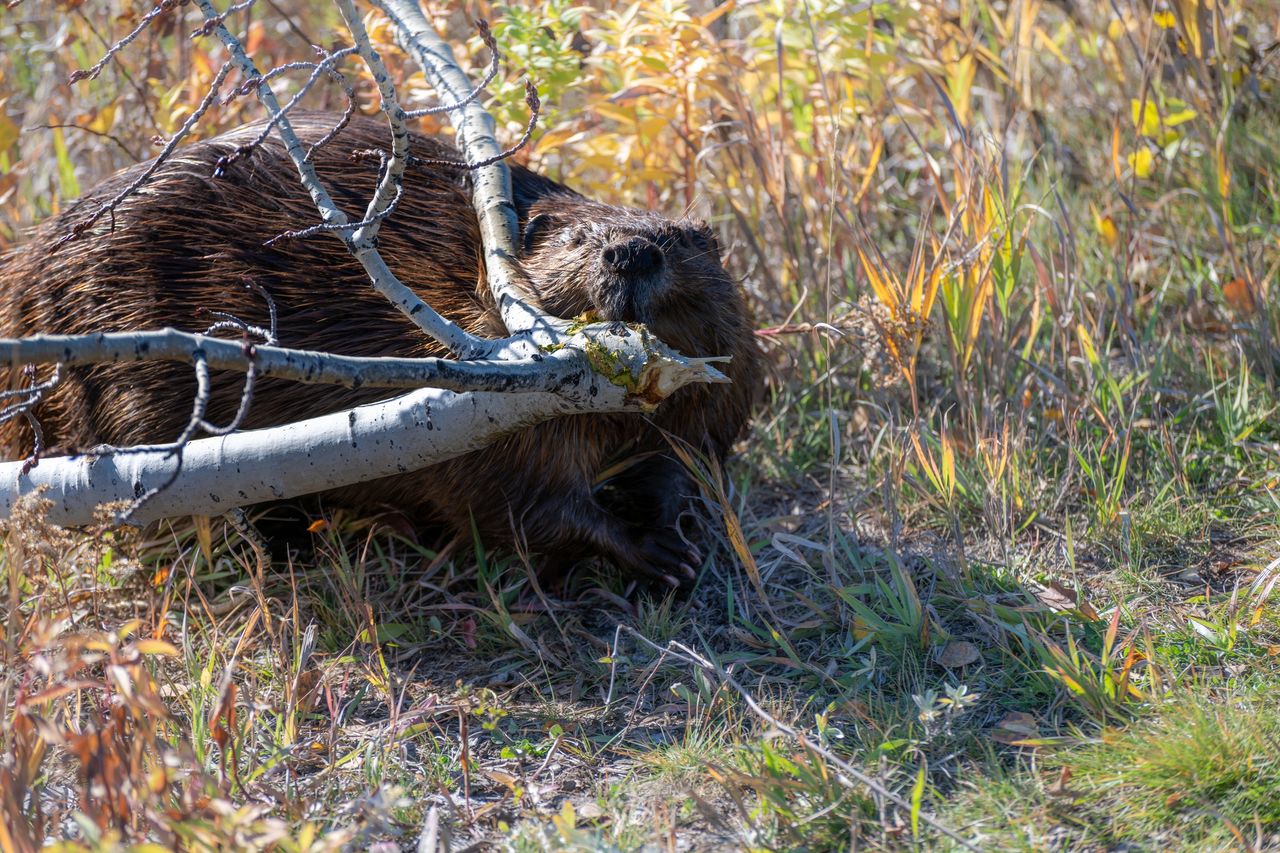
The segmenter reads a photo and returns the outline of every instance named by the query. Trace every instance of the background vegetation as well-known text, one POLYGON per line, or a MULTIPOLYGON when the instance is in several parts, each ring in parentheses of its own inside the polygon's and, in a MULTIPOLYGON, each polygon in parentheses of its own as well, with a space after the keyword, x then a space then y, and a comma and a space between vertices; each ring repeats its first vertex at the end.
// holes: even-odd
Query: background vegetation
MULTIPOLYGON (((1280 431, 1276 414, 1280 343, 1280 8, 1273 0, 797 2, 437 3, 438 21, 477 70, 487 60, 466 19, 489 17, 507 56, 490 105, 513 140, 525 121, 520 79, 533 76, 548 108, 527 160, 600 199, 710 218, 752 302, 773 370, 770 396, 740 454, 722 471, 699 464, 706 559, 694 594, 660 598, 602 570, 580 572, 561 590, 538 586, 531 561, 465 541, 420 541, 392 522, 334 516, 312 519, 313 557, 268 567, 222 522, 197 519, 143 535, 72 536, 45 528, 35 512, 8 523, 3 556, 8 595, 0 654, 0 849, 27 850, 53 838, 76 850, 143 845, 290 849, 430 846, 431 835, 516 850, 909 848, 1198 850, 1280 848, 1280 627, 1273 593, 1280 573, 1280 431), (734 678, 658 650, 673 639, 734 678)), ((186 6, 168 14, 92 81, 65 83, 133 25, 147 4, 60 0, 0 9, 0 247, 113 169, 143 158, 194 109, 220 62, 186 6)), ((257 55, 284 62, 340 40, 325 2, 262 0, 240 20, 257 55)), ((205 136, 258 115, 244 98, 211 113, 205 136)), ((431 94, 403 63, 397 69, 423 103, 431 94)), ((337 88, 313 93, 310 106, 341 106, 337 88)), ((359 80, 362 108, 377 109, 369 80, 359 80)), ((371 14, 375 34, 390 55, 390 32, 371 14)))

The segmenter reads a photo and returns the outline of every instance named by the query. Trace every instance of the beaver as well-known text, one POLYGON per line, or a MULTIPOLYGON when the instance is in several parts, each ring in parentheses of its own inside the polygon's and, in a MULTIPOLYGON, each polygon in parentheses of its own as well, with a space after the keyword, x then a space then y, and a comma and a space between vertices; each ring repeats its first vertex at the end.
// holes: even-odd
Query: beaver
MULTIPOLYGON (((554 316, 645 323, 659 338, 687 356, 727 356, 730 384, 685 386, 648 415, 630 413, 569 415, 509 434, 485 448, 422 470, 333 491, 324 500, 367 513, 390 506, 416 523, 442 522, 457 531, 475 529, 487 544, 518 544, 560 565, 598 554, 633 576, 667 581, 691 577, 696 554, 679 534, 678 518, 693 481, 670 452, 672 438, 719 460, 741 435, 762 386, 761 363, 744 297, 723 266, 715 235, 705 224, 603 204, 524 167, 512 166, 514 200, 522 230, 520 265, 535 303, 554 316)), ((428 357, 448 354, 371 287, 361 266, 332 235, 267 241, 316 222, 319 216, 278 139, 225 161, 261 130, 260 122, 178 149, 138 191, 71 241, 62 239, 140 175, 147 163, 122 170, 34 230, 25 244, 0 260, 0 335, 73 334, 172 327, 200 332, 209 322, 199 309, 227 312, 252 325, 268 325, 268 306, 243 283, 250 280, 277 305, 280 346, 357 356, 428 357)), ((472 333, 493 337, 507 334, 488 289, 466 170, 435 161, 460 158, 447 142, 413 133, 410 152, 420 163, 405 172, 402 200, 379 234, 379 250, 396 275, 437 311, 472 333)), ((189 365, 156 362, 71 368, 36 411, 49 442, 64 450, 172 441, 188 422, 194 385, 189 365)), ((353 159, 352 153, 387 147, 386 123, 358 116, 311 158, 338 205, 351 212, 363 210, 377 183, 377 158, 353 159)), ((397 391, 307 385, 260 379, 243 429, 269 427, 393 397, 397 391)), ((239 405, 244 376, 216 371, 207 415, 212 422, 229 422, 239 405)), ((318 143, 337 124, 336 115, 297 112, 290 120, 304 144, 318 143)), ((17 418, 0 431, 0 444, 12 459, 31 451, 31 430, 17 418)), ((11 370, 10 388, 22 380, 11 370)))

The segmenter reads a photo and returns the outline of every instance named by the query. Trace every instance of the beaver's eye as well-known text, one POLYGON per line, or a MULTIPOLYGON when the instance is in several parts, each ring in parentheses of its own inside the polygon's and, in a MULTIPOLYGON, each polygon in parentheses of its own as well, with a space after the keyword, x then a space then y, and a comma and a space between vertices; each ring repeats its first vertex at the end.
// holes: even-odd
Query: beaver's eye
POLYGON ((579 230, 573 229, 563 229, 557 239, 557 241, 560 246, 572 248, 579 248, 585 243, 585 237, 579 230))

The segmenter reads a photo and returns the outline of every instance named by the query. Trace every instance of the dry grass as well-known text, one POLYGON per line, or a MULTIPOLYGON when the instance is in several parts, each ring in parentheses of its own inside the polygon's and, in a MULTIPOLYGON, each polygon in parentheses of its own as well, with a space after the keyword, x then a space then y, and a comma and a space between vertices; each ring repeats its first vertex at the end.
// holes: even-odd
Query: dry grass
MULTIPOLYGON (((722 471, 704 471, 699 524, 708 555, 695 592, 673 600, 631 588, 606 567, 585 567, 561 589, 539 589, 522 559, 464 543, 410 541, 379 520, 331 518, 299 558, 266 565, 217 519, 182 522, 150 534, 90 538, 46 529, 33 506, 7 524, 3 557, 9 593, 0 664, 0 849, 30 850, 52 838, 79 848, 413 848, 422 839, 517 850, 950 848, 968 842, 982 849, 1274 849, 1280 846, 1277 692, 1280 628, 1274 601, 1280 533, 1276 275, 1280 265, 1280 8, 1274 3, 957 2, 945 4, 737 3, 719 17, 699 2, 587 8, 561 1, 506 8, 470 2, 465 11, 492 16, 510 56, 492 107, 509 131, 522 126, 519 77, 529 69, 550 106, 532 161, 602 199, 707 215, 720 230, 728 264, 750 290, 774 371, 770 396, 739 456, 722 471), (715 663, 702 669, 641 641, 681 643, 715 663)), ((0 12, 0 246, 178 122, 211 74, 200 43, 159 31, 96 81, 73 91, 60 82, 127 26, 94 1, 0 12), (34 129, 73 120, 91 131, 34 129)), ((326 4, 298 2, 272 4, 300 12, 301 30, 254 25, 262 55, 296 58, 334 32, 326 4)), ((209 123, 210 134, 253 114, 239 103, 209 123)))

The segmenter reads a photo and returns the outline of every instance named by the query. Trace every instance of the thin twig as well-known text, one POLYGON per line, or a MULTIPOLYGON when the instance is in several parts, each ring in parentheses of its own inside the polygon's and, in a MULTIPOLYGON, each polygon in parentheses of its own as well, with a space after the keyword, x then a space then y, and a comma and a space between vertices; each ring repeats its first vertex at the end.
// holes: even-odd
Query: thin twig
MULTIPOLYGON (((318 63, 313 63, 314 67, 308 79, 283 107, 274 113, 253 140, 238 147, 232 152, 219 158, 215 165, 214 176, 221 177, 225 174, 226 168, 246 156, 259 147, 279 124, 286 119, 288 114, 311 89, 319 78, 329 72, 336 63, 357 52, 357 48, 353 46, 330 53, 318 63)), ((249 79, 237 89, 237 93, 250 85, 259 89, 265 85, 272 75, 269 71, 267 75, 249 79)))
POLYGON ((909 801, 885 787, 882 783, 865 773, 820 744, 810 739, 794 727, 781 721, 763 709, 749 692, 730 673, 681 643, 672 640, 664 647, 654 643, 630 626, 619 624, 620 628, 653 650, 699 668, 736 691, 754 714, 769 725, 797 741, 806 749, 823 757, 845 774, 863 784, 877 794, 909 812, 918 814, 920 820, 968 850, 977 851, 983 849, 967 839, 929 813, 916 810, 909 801))
POLYGON ((281 240, 306 238, 320 233, 338 231, 356 231, 376 225, 391 215, 403 197, 403 182, 396 184, 395 193, 388 206, 359 222, 342 224, 319 223, 303 229, 281 233, 264 242, 263 246, 271 246, 281 240))
POLYGON ((31 129, 73 129, 83 131, 99 137, 108 139, 120 148, 135 162, 142 158, 132 150, 118 137, 112 134, 90 128, 82 125, 71 123, 47 123, 49 124, 34 125, 31 129))
POLYGON ((150 179, 177 147, 182 140, 192 131, 204 114, 216 100, 221 86, 233 66, 228 62, 221 67, 202 101, 174 135, 167 141, 160 153, 142 173, 123 190, 106 203, 100 205, 92 215, 73 226, 69 231, 53 245, 55 250, 67 242, 81 236, 105 214, 114 212, 119 205, 150 179))
POLYGON ((482 40, 491 54, 490 66, 484 79, 465 97, 452 103, 406 112, 406 118, 416 118, 447 113, 463 108, 477 99, 498 73, 502 56, 487 20, 481 18, 476 20, 476 27, 482 40))
POLYGON ((88 69, 76 70, 69 75, 68 84, 74 84, 84 79, 96 79, 104 68, 117 54, 131 43, 160 15, 180 5, 178 0, 163 0, 142 18, 133 30, 124 37, 110 46, 100 60, 88 69))
POLYGON ((190 33, 190 39, 206 37, 213 33, 215 28, 223 24, 227 17, 237 12, 250 9, 257 0, 243 0, 243 2, 234 4, 222 13, 214 18, 206 19, 200 27, 190 33))
POLYGON ((517 143, 495 155, 474 163, 460 160, 410 157, 410 164, 416 167, 437 166, 453 167, 473 171, 492 165, 510 157, 525 147, 529 141, 540 117, 541 103, 535 86, 531 80, 525 79, 526 96, 525 101, 531 113, 523 135, 517 143))

